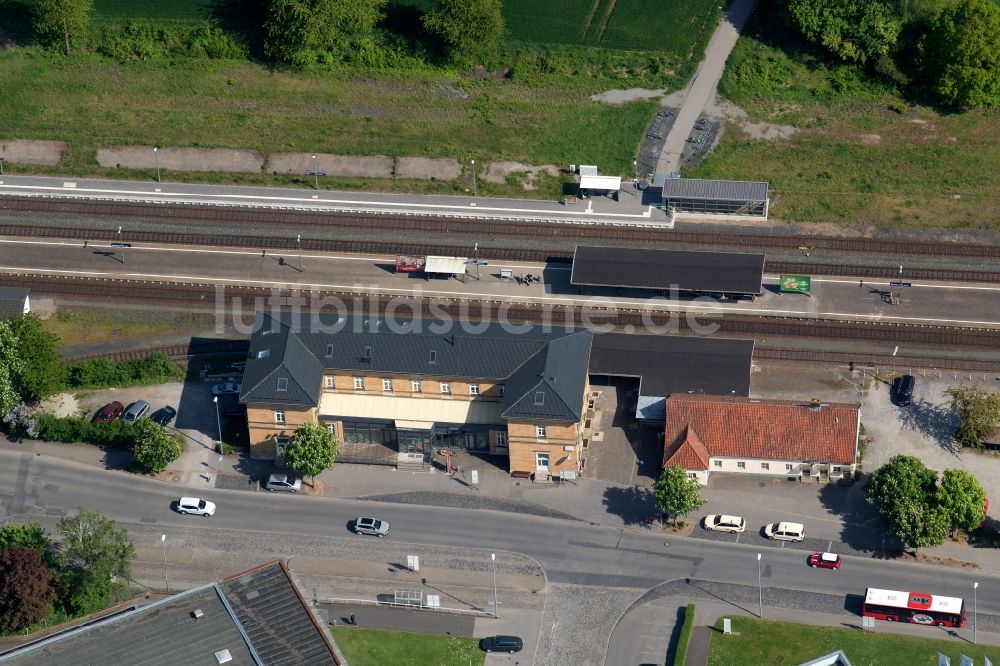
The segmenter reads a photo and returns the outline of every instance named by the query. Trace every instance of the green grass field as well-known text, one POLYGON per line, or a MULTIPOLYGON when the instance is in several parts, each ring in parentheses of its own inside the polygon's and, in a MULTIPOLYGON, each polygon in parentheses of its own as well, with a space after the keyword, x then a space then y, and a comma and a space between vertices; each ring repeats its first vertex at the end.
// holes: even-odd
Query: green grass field
MULTIPOLYGON (((853 664, 860 666, 934 666, 939 652, 950 657, 952 664, 958 664, 960 653, 972 657, 978 665, 984 656, 989 657, 994 664, 1000 662, 1000 648, 967 643, 962 641, 891 635, 838 627, 823 627, 782 622, 762 621, 744 617, 734 617, 732 621, 734 635, 723 636, 721 618, 716 625, 718 631, 712 635, 708 666, 741 666, 745 664, 766 664, 770 666, 794 666, 841 649, 853 664)), ((941 635, 941 629, 926 627, 929 636, 941 635)))
POLYGON ((771 23, 754 18, 747 36, 741 38, 728 62, 719 90, 750 114, 752 121, 795 126, 799 131, 788 139, 773 141, 750 138, 731 126, 715 151, 690 176, 707 178, 768 180, 772 189, 772 216, 790 221, 855 222, 881 225, 1000 229, 1000 171, 992 166, 1000 163, 1000 112, 945 113, 898 97, 895 92, 867 78, 850 67, 832 65, 810 53, 771 23))
POLYGON ((486 656, 478 649, 478 639, 357 628, 339 627, 331 629, 332 634, 351 666, 467 666, 482 666, 486 656))

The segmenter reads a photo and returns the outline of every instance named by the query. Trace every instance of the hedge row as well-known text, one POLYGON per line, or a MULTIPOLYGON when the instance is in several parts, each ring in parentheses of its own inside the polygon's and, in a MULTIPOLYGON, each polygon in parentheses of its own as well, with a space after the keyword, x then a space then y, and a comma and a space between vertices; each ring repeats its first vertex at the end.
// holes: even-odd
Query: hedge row
POLYGON ((87 419, 76 417, 59 417, 46 413, 39 413, 36 417, 38 438, 44 441, 71 443, 82 442, 104 446, 126 447, 132 444, 133 438, 130 425, 120 420, 116 420, 109 423, 93 423, 87 419))
POLYGON ((181 367, 164 354, 158 352, 146 358, 117 363, 106 359, 88 359, 71 364, 68 368, 68 379, 67 383, 69 388, 95 388, 120 387, 133 385, 162 383, 170 380, 182 378, 185 373, 181 367))
POLYGON ((674 666, 684 666, 687 656, 687 654, 695 619, 695 604, 686 605, 684 621, 681 628, 675 656, 673 662, 674 666))

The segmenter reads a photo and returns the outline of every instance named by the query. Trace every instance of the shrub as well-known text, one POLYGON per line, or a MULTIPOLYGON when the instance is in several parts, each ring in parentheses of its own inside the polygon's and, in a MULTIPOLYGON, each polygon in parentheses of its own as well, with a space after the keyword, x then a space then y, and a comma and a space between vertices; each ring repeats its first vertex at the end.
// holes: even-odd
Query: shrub
POLYGON ((695 615, 695 604, 688 604, 685 609, 684 620, 680 632, 675 657, 673 663, 677 666, 681 666, 685 663, 689 644, 694 625, 695 615))
POLYGON ((38 437, 44 441, 71 443, 82 442, 104 446, 126 446, 132 441, 131 427, 119 420, 108 423, 92 423, 88 420, 76 417, 57 417, 53 415, 43 413, 38 415, 38 437))
POLYGON ((89 359, 73 363, 69 369, 69 388, 102 388, 114 386, 123 386, 159 383, 183 377, 183 369, 164 354, 157 352, 146 358, 117 363, 106 359, 89 359))
POLYGON ((906 115, 908 109, 906 105, 901 102, 897 101, 890 104, 889 107, 891 110, 901 115, 906 115))

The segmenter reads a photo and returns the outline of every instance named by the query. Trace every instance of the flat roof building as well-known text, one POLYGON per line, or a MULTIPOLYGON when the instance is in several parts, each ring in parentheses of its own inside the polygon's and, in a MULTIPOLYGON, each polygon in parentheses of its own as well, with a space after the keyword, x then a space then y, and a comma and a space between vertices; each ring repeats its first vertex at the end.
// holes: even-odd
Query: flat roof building
POLYGON ((768 183, 764 182, 664 178, 662 189, 662 207, 668 212, 699 214, 709 216, 739 216, 767 218, 768 212, 768 183))

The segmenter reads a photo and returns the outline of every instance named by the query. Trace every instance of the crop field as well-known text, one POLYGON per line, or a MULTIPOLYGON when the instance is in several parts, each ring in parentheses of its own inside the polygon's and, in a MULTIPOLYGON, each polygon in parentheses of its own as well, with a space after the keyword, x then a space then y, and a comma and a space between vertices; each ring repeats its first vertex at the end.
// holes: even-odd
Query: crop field
MULTIPOLYGON (((647 0, 504 0, 504 13, 508 30, 508 39, 512 41, 540 44, 580 45, 614 49, 663 51, 686 57, 696 45, 704 43, 720 17, 717 0, 668 0, 652 3, 647 0)), ((428 11, 433 5, 432 0, 396 0, 401 4, 407 4, 428 11)))

